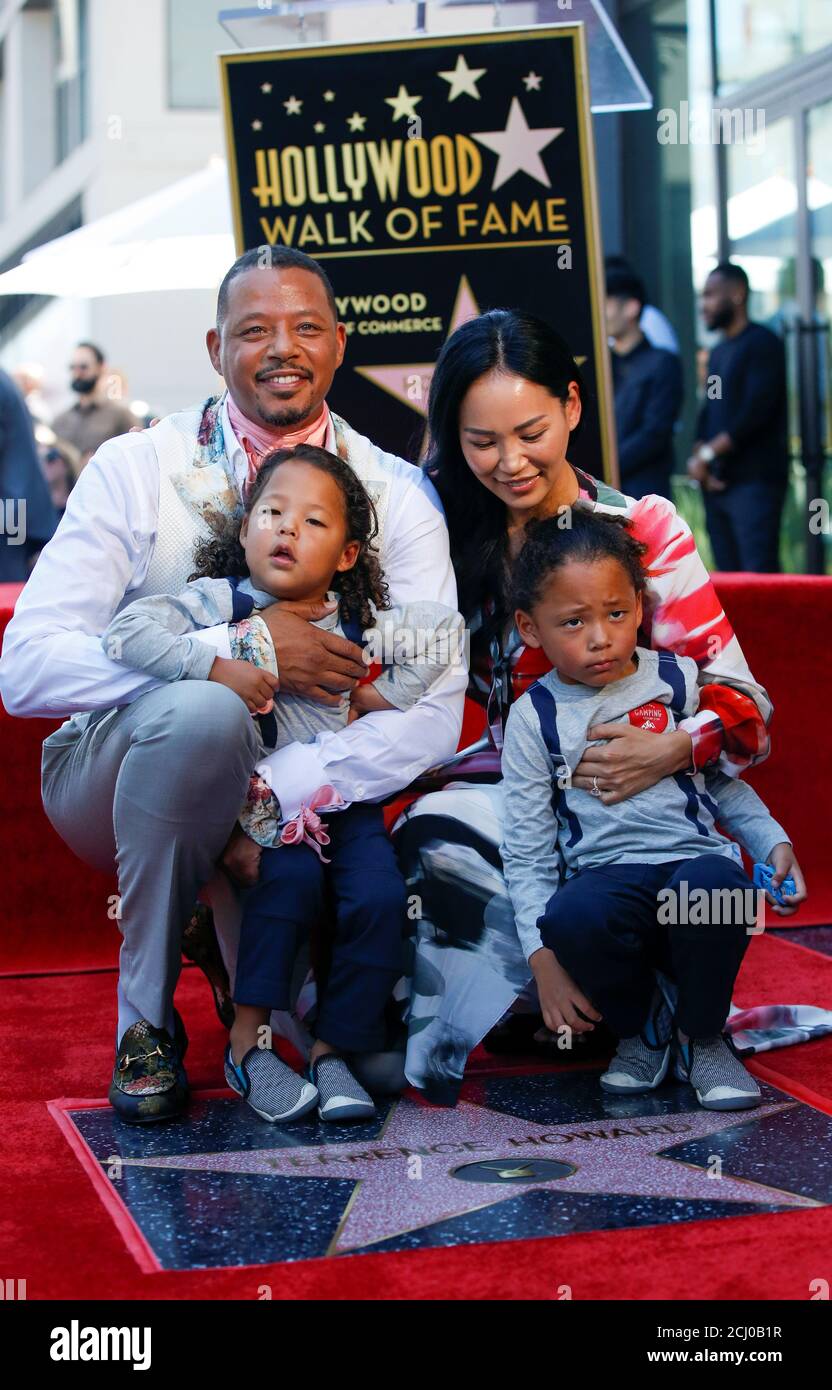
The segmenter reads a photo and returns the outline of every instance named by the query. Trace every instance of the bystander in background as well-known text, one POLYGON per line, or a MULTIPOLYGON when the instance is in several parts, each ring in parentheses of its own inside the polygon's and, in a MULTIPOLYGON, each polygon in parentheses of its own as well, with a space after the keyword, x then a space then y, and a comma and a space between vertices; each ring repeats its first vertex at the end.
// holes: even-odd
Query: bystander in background
POLYGON ((680 360, 674 353, 651 345, 640 325, 647 292, 635 272, 614 267, 606 271, 606 320, 612 355, 612 371, 621 486, 624 493, 637 499, 654 492, 671 500, 671 477, 674 465, 673 434, 682 408, 683 382, 680 360))
POLYGON ((703 489, 708 530, 717 570, 769 573, 780 572, 779 547, 780 526, 788 479, 786 363, 783 340, 769 329, 748 319, 748 278, 742 267, 723 261, 708 275, 702 295, 702 317, 708 331, 722 331, 723 338, 710 352, 703 400, 698 418, 697 435, 686 469, 703 489))

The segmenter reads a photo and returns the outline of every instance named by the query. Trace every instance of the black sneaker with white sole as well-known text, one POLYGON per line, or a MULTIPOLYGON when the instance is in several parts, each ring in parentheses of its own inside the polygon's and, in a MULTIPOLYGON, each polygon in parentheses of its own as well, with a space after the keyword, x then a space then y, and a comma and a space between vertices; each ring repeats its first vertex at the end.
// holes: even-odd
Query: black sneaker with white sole
POLYGON ((666 1076, 670 1055, 670 1044, 654 1046, 647 1043, 642 1034, 635 1037, 620 1040, 615 1054, 607 1070, 600 1079, 600 1085, 606 1091, 618 1094, 640 1095, 650 1091, 659 1086, 666 1076))
POLYGON ((322 1121, 337 1122, 372 1118, 377 1113, 374 1102, 352 1073, 343 1058, 333 1054, 323 1054, 310 1066, 309 1077, 319 1094, 318 1116, 322 1121))
POLYGON ((319 1099, 316 1087, 290 1068, 272 1050, 253 1047, 244 1055, 239 1064, 234 1063, 230 1045, 226 1049, 224 1070, 227 1083, 263 1119, 272 1123, 283 1123, 303 1116, 313 1109, 319 1099))
POLYGON ((704 1039, 691 1039, 684 1044, 677 1038, 674 1071, 679 1080, 688 1082, 694 1089, 700 1105, 706 1109, 720 1111, 742 1110, 756 1107, 761 1102, 761 1092, 757 1083, 747 1070, 729 1040, 719 1035, 704 1039))
POLYGON ((650 1014, 640 1035, 620 1040, 615 1054, 606 1071, 600 1079, 600 1085, 605 1091, 616 1094, 640 1095, 657 1088, 665 1078, 669 1066, 672 1017, 663 995, 657 986, 651 1005, 650 1014))

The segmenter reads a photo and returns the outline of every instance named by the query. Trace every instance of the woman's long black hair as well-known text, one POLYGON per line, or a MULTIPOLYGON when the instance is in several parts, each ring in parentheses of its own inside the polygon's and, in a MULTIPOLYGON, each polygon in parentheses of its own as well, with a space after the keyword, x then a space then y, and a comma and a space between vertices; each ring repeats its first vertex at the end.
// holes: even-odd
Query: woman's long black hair
POLYGON ((432 379, 429 402, 429 451, 423 466, 438 489, 450 532, 451 556, 457 577, 460 611, 468 620, 489 597, 496 601, 492 627, 499 630, 509 613, 506 574, 507 542, 506 507, 471 471, 460 448, 459 421, 462 402, 468 390, 480 377, 494 370, 521 377, 543 387, 565 404, 570 382, 575 381, 584 407, 587 392, 568 345, 549 324, 533 315, 509 309, 494 309, 462 325, 443 345, 432 379))
MULTIPOLYGON (((339 593, 341 615, 356 619, 365 627, 372 626, 374 619, 370 603, 381 609, 389 608, 389 593, 377 553, 373 545, 378 533, 378 521, 375 507, 358 476, 350 465, 328 450, 313 445, 302 444, 273 451, 264 458, 252 486, 245 495, 244 514, 250 515, 273 473, 286 460, 293 459, 307 463, 332 477, 338 485, 344 500, 347 540, 361 542, 361 549, 354 566, 333 576, 331 587, 339 593)), ((194 572, 189 578, 249 577, 249 571, 240 537, 241 517, 230 517, 212 536, 197 542, 194 551, 194 572)))

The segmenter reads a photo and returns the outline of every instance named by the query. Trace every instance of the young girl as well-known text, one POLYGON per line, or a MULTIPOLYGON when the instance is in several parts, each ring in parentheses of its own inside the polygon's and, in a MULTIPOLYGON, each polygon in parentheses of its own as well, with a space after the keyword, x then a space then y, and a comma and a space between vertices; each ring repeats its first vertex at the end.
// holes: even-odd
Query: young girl
MULTIPOLYGON (((463 624, 459 614, 434 602, 392 607, 372 541, 378 530, 373 504, 351 467, 324 448, 301 445, 266 456, 246 500, 244 520, 196 547, 197 574, 180 595, 141 598, 118 614, 101 639, 110 658, 165 680, 206 679, 221 682, 241 696, 258 720, 263 750, 311 740, 323 729, 337 730, 366 712, 409 708, 462 652, 463 624), (333 590, 337 607, 316 624, 358 641, 369 628, 386 668, 374 683, 362 684, 332 707, 283 693, 272 699, 278 684, 263 623, 246 620, 276 601, 319 601, 333 590), (222 658, 192 634, 198 629, 233 621, 237 628, 231 659, 222 658)), ((344 1055, 381 1050, 384 1044, 383 1012, 402 969, 402 940, 406 926, 406 891, 378 805, 356 802, 323 822, 317 812, 344 804, 332 786, 321 787, 291 823, 281 823, 280 806, 268 786, 254 773, 239 828, 263 847, 258 881, 245 900, 234 993, 235 1018, 225 1059, 226 1081, 265 1119, 280 1123, 315 1107, 324 1121, 365 1118, 374 1114, 374 1103, 352 1074, 344 1055), (334 903, 335 933, 328 976, 319 987, 319 1005, 307 1081, 260 1044, 272 1009, 289 1009, 292 969, 300 937, 325 915, 330 898, 334 903)))
MULTIPOLYGON (((553 666, 510 708, 502 757, 505 793, 505 829, 501 850, 520 940, 535 975, 545 1022, 553 1032, 565 1026, 582 1033, 603 1017, 621 1041, 601 1084, 607 1092, 638 1095, 662 1083, 674 1044, 676 1077, 691 1083, 702 1106, 720 1110, 744 1109, 759 1103, 760 1089, 722 1035, 734 984, 755 920, 756 896, 734 845, 715 828, 717 819, 753 857, 775 865, 777 887, 795 862, 791 843, 750 787, 716 772, 671 775, 623 802, 606 805, 596 777, 592 791, 571 786, 571 774, 583 756, 593 726, 626 721, 661 735, 698 708, 697 667, 693 660, 637 645, 646 578, 640 558, 646 548, 629 534, 629 522, 576 506, 563 516, 530 523, 513 575, 512 604, 524 643, 542 650, 553 666), (655 982, 656 969, 671 977, 679 991, 674 1020, 655 982)), ((806 894, 785 898, 792 909, 806 894)))

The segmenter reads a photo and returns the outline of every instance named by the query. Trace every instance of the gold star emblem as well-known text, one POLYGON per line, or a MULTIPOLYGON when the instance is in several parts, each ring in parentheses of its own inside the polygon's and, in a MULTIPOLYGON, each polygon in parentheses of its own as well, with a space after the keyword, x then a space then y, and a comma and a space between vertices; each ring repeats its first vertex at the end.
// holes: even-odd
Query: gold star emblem
POLYGON ((527 92, 540 90, 542 77, 532 71, 522 78, 527 92))
POLYGON ((323 133, 326 128, 324 123, 320 121, 315 123, 314 128, 315 133, 323 133))
POLYGON ((272 83, 266 82, 262 84, 260 89, 262 93, 267 95, 272 93, 272 83))
MULTIPOLYGON (((430 385, 435 367, 435 363, 406 363, 359 367, 353 368, 357 373, 423 417, 427 418, 427 408, 430 385)), ((478 316, 480 311, 467 277, 463 275, 460 279, 455 300, 448 324, 447 337, 451 336, 463 323, 478 316)))
POLYGON ((356 112, 351 117, 347 118, 347 124, 352 132, 363 132, 368 117, 360 115, 356 112))
POLYGON ((397 120, 403 117, 410 119, 415 118, 417 114, 415 108, 416 104, 422 100, 422 96, 414 96, 409 94, 405 86, 401 84, 396 96, 385 99, 386 104, 390 104, 393 109, 392 120, 397 120))
POLYGON ((298 99, 294 96, 291 96, 287 101, 283 103, 288 115, 301 114, 302 100, 298 99))
POLYGON ((332 90, 327 90, 323 95, 324 100, 328 102, 332 102, 335 98, 335 94, 332 90))
POLYGON ((263 127, 263 122, 258 119, 251 122, 251 127, 253 131, 261 131, 263 127))
POLYGON ((486 73, 487 69, 469 69, 464 54, 458 55, 455 69, 442 71, 437 74, 451 86, 448 95, 448 102, 454 101, 461 94, 466 94, 476 99, 480 99, 480 94, 476 85, 479 79, 486 73))

